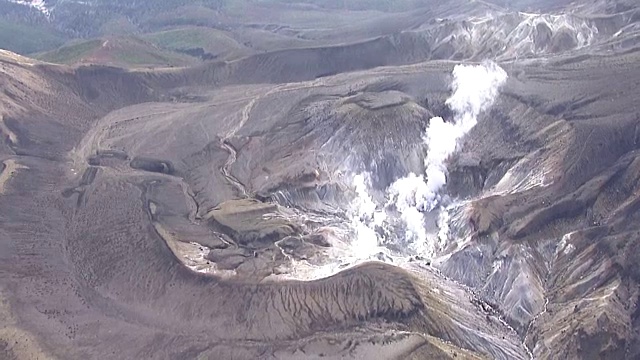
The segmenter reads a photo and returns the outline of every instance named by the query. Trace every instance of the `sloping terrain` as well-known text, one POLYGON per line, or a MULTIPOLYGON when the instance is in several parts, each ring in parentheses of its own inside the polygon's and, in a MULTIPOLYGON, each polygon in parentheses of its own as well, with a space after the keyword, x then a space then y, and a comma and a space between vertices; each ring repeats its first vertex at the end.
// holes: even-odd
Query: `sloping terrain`
POLYGON ((222 31, 204 27, 181 27, 175 29, 145 34, 141 37, 131 36, 110 36, 94 39, 68 43, 56 49, 34 55, 37 59, 51 63, 72 65, 76 64, 96 64, 114 66, 125 68, 146 67, 171 67, 193 65, 212 60, 220 61, 237 59, 254 53, 255 51, 240 43, 222 31))
POLYGON ((61 46, 67 39, 51 31, 51 29, 46 27, 35 27, 10 21, 0 20, 0 43, 3 49, 9 49, 18 53, 27 54, 38 52, 61 46), (20 34, 20 37, 16 37, 15 34, 20 34))
POLYGON ((134 37, 110 37, 108 38, 90 40, 74 44, 69 44, 52 51, 37 55, 37 58, 44 61, 60 64, 97 64, 124 67, 149 67, 158 66, 163 67, 180 66, 197 63, 198 60, 186 54, 163 49, 153 44, 134 37))
POLYGON ((192 56, 204 60, 230 60, 252 54, 251 50, 225 32, 205 27, 181 27, 174 29, 161 31, 145 35, 145 39, 161 48, 174 51, 192 56))
MULTIPOLYGON (((133 38, 125 36, 66 45, 35 60, 0 50, 0 358, 15 359, 231 359, 372 358, 395 359, 633 359, 640 356, 638 310, 640 104, 636 94, 640 80, 639 7, 623 2, 508 4, 451 2, 424 7, 403 1, 388 9, 384 3, 304 2, 240 4, 235 10, 208 6, 225 28, 213 30, 200 20, 133 38), (446 182, 438 192, 439 206, 414 208, 426 236, 419 245, 402 207, 388 198, 397 181, 425 173, 439 140, 428 132, 440 122, 454 126, 457 120, 455 96, 460 66, 488 59, 496 61, 465 69, 501 69, 506 75, 490 101, 444 159, 446 182), (170 55, 158 62, 130 60, 157 52, 170 55), (118 48, 102 52, 107 40, 118 48)), ((141 28, 154 21, 172 23, 171 10, 199 13, 179 2, 167 2, 147 8, 136 3, 126 8, 141 28)), ((96 8, 110 14, 111 7, 105 3, 96 8)))

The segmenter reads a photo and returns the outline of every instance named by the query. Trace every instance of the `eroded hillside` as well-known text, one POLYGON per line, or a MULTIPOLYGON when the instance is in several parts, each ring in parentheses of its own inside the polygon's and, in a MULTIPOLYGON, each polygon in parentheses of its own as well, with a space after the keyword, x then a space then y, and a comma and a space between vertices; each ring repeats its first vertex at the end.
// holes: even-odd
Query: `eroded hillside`
POLYGON ((174 67, 125 69, 102 64, 58 65, 0 52, 0 131, 2 135, 0 192, 0 357, 23 359, 220 358, 394 358, 473 359, 634 358, 638 356, 637 297, 640 111, 636 93, 640 80, 637 34, 639 9, 623 2, 544 6, 475 3, 463 9, 455 2, 427 8, 362 10, 307 4, 258 5, 246 14, 249 25, 226 30, 235 39, 252 37, 252 46, 224 48, 237 55, 224 60, 204 59, 174 67), (443 159, 446 182, 436 193, 437 206, 401 205, 397 183, 417 185, 429 174, 438 140, 430 131, 438 124, 455 127, 462 109, 472 108, 474 119, 443 159), (498 69, 505 73, 482 108, 454 103, 460 66, 464 69, 498 69), (320 15, 329 12, 353 22, 330 26, 320 15), (417 237, 407 214, 416 214, 425 237, 417 237), (284 16, 307 13, 306 20, 284 16))

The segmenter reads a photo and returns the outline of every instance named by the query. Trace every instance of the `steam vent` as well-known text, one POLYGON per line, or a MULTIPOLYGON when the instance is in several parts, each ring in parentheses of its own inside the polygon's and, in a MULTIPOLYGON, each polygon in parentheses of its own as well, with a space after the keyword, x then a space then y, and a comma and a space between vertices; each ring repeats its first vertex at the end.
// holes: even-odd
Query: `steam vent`
POLYGON ((640 359, 640 3, 636 0, 207 0, 195 1, 161 0, 0 0, 0 360, 365 359, 552 359, 640 359))

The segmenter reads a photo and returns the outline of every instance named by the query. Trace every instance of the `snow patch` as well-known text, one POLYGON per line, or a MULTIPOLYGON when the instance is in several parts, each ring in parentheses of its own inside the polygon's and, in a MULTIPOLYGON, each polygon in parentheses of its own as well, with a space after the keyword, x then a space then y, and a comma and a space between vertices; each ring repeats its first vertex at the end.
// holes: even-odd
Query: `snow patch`
POLYGON ((47 17, 51 16, 50 15, 50 11, 48 7, 48 6, 44 0, 6 0, 8 1, 17 4, 28 6, 33 8, 39 11, 47 17))

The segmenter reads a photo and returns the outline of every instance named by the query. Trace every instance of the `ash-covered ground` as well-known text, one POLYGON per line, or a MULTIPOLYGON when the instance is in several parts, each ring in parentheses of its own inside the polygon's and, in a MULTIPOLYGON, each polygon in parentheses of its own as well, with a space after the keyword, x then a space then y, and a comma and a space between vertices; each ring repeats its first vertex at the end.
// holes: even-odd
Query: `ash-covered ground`
POLYGON ((0 290, 0 358, 15 359, 624 359, 639 358, 640 208, 640 6, 631 1, 597 1, 576 2, 422 2, 412 10, 391 12, 323 7, 313 3, 255 3, 241 16, 226 19, 229 31, 265 48, 241 58, 180 67, 124 69, 100 65, 64 66, 37 61, 6 51, 0 52, 0 290))

